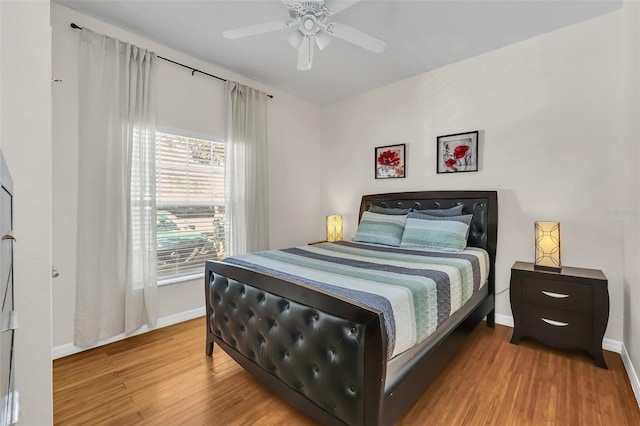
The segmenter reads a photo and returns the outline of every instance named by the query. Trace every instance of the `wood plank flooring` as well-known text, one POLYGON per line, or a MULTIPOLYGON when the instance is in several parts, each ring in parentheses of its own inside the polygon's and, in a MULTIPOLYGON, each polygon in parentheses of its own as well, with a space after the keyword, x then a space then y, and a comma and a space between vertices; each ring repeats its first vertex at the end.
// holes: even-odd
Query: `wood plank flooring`
MULTIPOLYGON (((292 407, 254 379, 219 348, 215 348, 213 359, 204 354, 205 319, 199 318, 53 361, 54 423, 61 425, 316 425, 314 421, 292 407)), ((530 341, 523 341, 519 346, 509 344, 511 329, 500 325, 491 330, 481 323, 464 346, 411 409, 397 424, 404 425, 631 425, 640 425, 640 412, 619 354, 605 352, 609 370, 597 368, 583 352, 558 351, 530 341)))

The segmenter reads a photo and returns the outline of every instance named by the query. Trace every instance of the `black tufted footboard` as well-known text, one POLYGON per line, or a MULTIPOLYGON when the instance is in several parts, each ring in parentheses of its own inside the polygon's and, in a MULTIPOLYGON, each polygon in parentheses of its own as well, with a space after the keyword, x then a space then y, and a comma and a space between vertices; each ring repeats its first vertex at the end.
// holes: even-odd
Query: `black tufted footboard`
POLYGON ((386 370, 386 339, 383 334, 381 313, 334 297, 308 287, 269 277, 246 270, 209 261, 207 268, 207 354, 212 354, 214 341, 238 362, 267 383, 294 405, 308 412, 310 403, 315 407, 313 415, 326 423, 356 425, 377 424, 384 384, 382 379, 386 370), (260 288, 247 282, 262 284, 260 288))

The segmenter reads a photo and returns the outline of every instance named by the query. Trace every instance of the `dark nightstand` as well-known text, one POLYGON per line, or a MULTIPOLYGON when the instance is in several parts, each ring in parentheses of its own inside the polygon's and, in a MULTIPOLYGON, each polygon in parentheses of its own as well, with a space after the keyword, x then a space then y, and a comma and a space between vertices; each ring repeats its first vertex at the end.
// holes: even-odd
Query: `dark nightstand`
POLYGON ((608 323, 609 307, 608 280, 601 270, 565 267, 559 272, 535 270, 533 263, 515 262, 511 270, 511 281, 510 290, 511 306, 514 319, 514 329, 511 343, 517 344, 523 336, 530 337, 554 347, 569 349, 582 349, 592 355, 598 367, 607 369, 602 350, 602 341, 608 323))
POLYGON ((317 241, 308 243, 308 245, 313 245, 320 244, 328 242, 327 240, 320 240, 322 241, 317 241))

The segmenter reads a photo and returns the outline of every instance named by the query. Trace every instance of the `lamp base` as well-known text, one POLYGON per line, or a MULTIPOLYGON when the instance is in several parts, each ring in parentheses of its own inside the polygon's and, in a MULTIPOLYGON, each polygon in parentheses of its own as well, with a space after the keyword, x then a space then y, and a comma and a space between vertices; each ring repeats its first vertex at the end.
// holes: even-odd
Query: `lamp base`
POLYGON ((543 265, 534 264, 534 270, 550 272, 560 273, 562 269, 562 267, 543 266, 543 265))

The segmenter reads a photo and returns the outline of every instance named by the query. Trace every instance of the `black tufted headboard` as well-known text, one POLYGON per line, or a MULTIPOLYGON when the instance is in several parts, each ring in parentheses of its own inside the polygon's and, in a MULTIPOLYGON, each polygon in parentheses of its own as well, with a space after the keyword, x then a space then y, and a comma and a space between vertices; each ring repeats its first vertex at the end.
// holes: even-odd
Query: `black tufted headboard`
POLYGON ((497 191, 421 191, 417 192, 392 193, 368 195, 363 196, 360 207, 359 220, 364 212, 372 205, 390 208, 412 208, 416 210, 437 209, 444 209, 463 204, 463 214, 474 214, 470 226, 468 240, 468 245, 485 249, 489 254, 492 266, 495 261, 496 249, 498 213, 497 208, 497 191))

